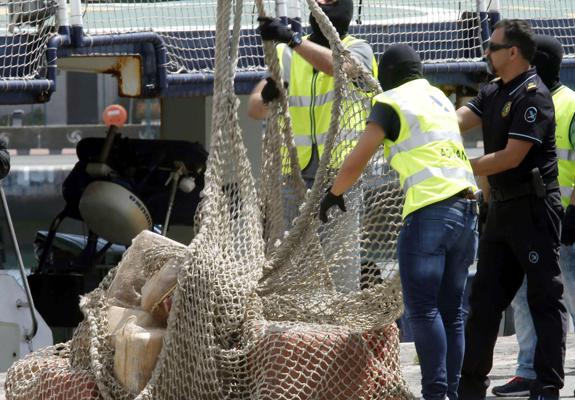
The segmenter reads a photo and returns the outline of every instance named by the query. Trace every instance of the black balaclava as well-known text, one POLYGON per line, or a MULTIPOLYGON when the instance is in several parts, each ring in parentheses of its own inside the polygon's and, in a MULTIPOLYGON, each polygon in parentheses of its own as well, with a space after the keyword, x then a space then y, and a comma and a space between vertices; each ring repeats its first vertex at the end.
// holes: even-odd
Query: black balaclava
POLYGON ((379 66, 378 73, 379 81, 384 91, 390 90, 399 86, 409 81, 422 78, 423 70, 421 60, 417 52, 411 46, 404 44, 397 44, 388 48, 379 59, 379 66))
MULTIPOLYGON (((322 10, 326 15, 334 26, 339 34, 341 39, 347 35, 349 26, 353 17, 353 0, 337 0, 334 4, 329 4, 319 5, 322 10)), ((317 22, 310 12, 309 22, 311 26, 312 32, 310 36, 310 40, 325 47, 329 47, 329 43, 327 39, 323 34, 317 22)))
POLYGON ((545 85, 551 90, 560 83, 560 68, 563 56, 563 49, 561 44, 555 37, 546 35, 536 35, 535 41, 536 43, 536 52, 532 64, 536 67, 537 73, 541 78, 545 85))

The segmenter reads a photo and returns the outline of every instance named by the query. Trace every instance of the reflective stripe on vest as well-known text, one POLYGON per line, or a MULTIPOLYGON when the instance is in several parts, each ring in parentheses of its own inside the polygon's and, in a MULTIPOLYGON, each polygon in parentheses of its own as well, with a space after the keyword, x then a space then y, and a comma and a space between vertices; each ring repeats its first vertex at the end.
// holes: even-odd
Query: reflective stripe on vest
MULTIPOLYGON (((294 137, 294 141, 296 146, 312 146, 313 142, 312 141, 311 134, 307 135, 299 135, 294 137)), ((316 143, 319 145, 324 145, 327 138, 327 132, 320 134, 316 134, 316 143)))
POLYGON ((415 135, 408 139, 397 144, 390 149, 390 154, 389 159, 393 158, 398 152, 403 152, 411 150, 417 147, 423 146, 430 143, 438 141, 447 140, 451 140, 455 142, 461 143, 461 135, 459 132, 447 131, 432 131, 422 134, 415 135))
POLYGON ((462 143, 455 109, 447 97, 438 89, 433 87, 424 79, 418 79, 405 83, 399 87, 376 96, 374 101, 390 105, 399 116, 401 126, 399 135, 395 142, 386 138, 384 152, 392 167, 399 173, 401 186, 406 196, 403 211, 403 217, 417 210, 445 199, 467 188, 477 189, 473 173, 462 143))
MULTIPOLYGON (((310 107, 312 104, 312 98, 309 96, 290 96, 288 100, 289 106, 302 107, 310 107)), ((333 102, 335 99, 335 91, 330 91, 330 92, 316 96, 315 97, 313 102, 316 106, 320 106, 325 104, 329 102, 333 102)))
POLYGON ((469 186, 473 186, 476 181, 472 172, 461 168, 452 168, 446 167, 440 168, 432 167, 428 167, 405 179, 403 183, 403 191, 405 193, 412 187, 432 177, 455 179, 460 179, 469 181, 469 186))
POLYGON ((291 72, 292 50, 286 51, 284 50, 288 48, 287 45, 277 46, 278 56, 282 63, 282 68, 283 78, 285 82, 291 82, 291 72))
POLYGON ((573 161, 575 161, 575 151, 573 150, 557 149, 557 155, 560 160, 573 161))
POLYGON ((564 198, 567 199, 567 203, 566 205, 564 204, 565 208, 569 203, 569 201, 573 190, 573 186, 560 186, 560 190, 562 199, 562 203, 564 198))
MULTIPOLYGON (((307 135, 299 135, 294 137, 294 141, 296 146, 312 146, 312 141, 311 134, 307 135)), ((319 145, 324 145, 327 139, 328 132, 324 132, 320 134, 316 134, 316 143, 319 145)), ((350 137, 350 135, 356 135, 356 131, 349 129, 341 129, 339 134, 343 137, 350 137)))
POLYGON ((570 126, 575 114, 575 92, 564 86, 562 86, 554 91, 552 95, 555 109, 556 129, 556 141, 558 160, 558 166, 559 174, 558 178, 561 189, 561 202, 565 208, 569 203, 575 180, 575 152, 570 139, 570 126))

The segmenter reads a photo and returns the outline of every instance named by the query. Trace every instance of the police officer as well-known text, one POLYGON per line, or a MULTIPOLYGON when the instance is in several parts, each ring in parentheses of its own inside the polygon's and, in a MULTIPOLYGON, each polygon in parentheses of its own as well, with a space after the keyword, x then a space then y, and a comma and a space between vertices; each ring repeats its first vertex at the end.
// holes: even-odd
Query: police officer
POLYGON ((474 173, 480 176, 487 176, 491 187, 491 202, 483 235, 480 241, 478 265, 470 296, 470 314, 466 328, 466 346, 460 389, 460 400, 483 400, 490 382, 487 376, 492 366, 493 351, 503 311, 507 308, 526 276, 528 301, 538 339, 535 353, 534 366, 537 376, 531 388, 531 399, 543 400, 558 399, 559 389, 563 386, 566 321, 566 313, 562 298, 563 288, 558 261, 562 212, 559 191, 553 103, 549 91, 530 65, 535 51, 534 35, 528 23, 522 20, 502 20, 495 25, 485 54, 490 68, 498 78, 482 88, 477 97, 457 111, 462 132, 476 126, 482 126, 485 149, 485 155, 471 161, 474 173))
MULTIPOLYGON (((555 109, 556 131, 556 142, 558 155, 559 179, 562 205, 568 210, 563 221, 562 238, 559 262, 562 272, 567 310, 575 321, 575 237, 574 233, 575 223, 575 193, 573 189, 575 181, 575 158, 574 154, 575 132, 575 92, 560 83, 560 69, 563 56, 563 49, 559 41, 555 37, 544 35, 536 35, 537 50, 533 62, 538 74, 551 93, 555 109)), ((497 396, 513 397, 528 395, 530 384, 537 377, 533 368, 534 352, 537 338, 527 302, 526 289, 526 280, 512 302, 514 314, 515 329, 519 346, 516 375, 512 380, 501 386, 494 387, 492 391, 497 396)))
MULTIPOLYGON (((304 179, 308 186, 312 185, 323 150, 325 138, 330 125, 334 88, 332 51, 315 18, 310 14, 311 35, 303 38, 276 19, 268 18, 260 18, 259 30, 263 40, 271 40, 281 43, 278 47, 283 82, 288 86, 289 108, 299 164, 304 179)), ((321 8, 338 32, 345 48, 349 50, 369 71, 375 74, 377 70, 377 64, 370 45, 366 42, 347 34, 353 15, 353 0, 317 0, 321 8)), ((272 78, 263 79, 254 89, 248 102, 248 116, 257 119, 264 119, 267 115, 269 102, 279 97, 279 91, 275 82, 272 78)))
POLYGON ((398 239, 398 258, 406 313, 411 325, 422 374, 422 395, 425 400, 457 399, 457 389, 464 347, 463 338, 462 300, 469 267, 474 260, 477 241, 477 203, 472 199, 476 186, 470 164, 465 154, 460 135, 455 110, 447 97, 422 77, 422 66, 418 54, 408 45, 395 45, 388 48, 379 61, 379 79, 384 92, 376 97, 366 128, 357 145, 344 162, 332 186, 320 203, 319 217, 326 223, 329 208, 336 206, 345 211, 343 193, 353 185, 381 144, 392 168, 397 171, 405 197, 403 208, 404 223, 398 239))

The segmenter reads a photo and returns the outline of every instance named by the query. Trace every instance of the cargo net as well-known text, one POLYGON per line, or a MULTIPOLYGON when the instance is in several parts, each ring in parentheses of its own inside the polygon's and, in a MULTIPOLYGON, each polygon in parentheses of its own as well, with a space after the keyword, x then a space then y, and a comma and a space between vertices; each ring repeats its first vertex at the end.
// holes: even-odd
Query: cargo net
MULTIPOLYGON (((475 0, 445 0, 434 2, 419 0, 400 1, 377 0, 356 0, 351 30, 354 35, 371 43, 377 56, 381 55, 390 44, 405 43, 413 45, 425 62, 479 61, 482 55, 480 25, 480 19, 475 0)), ((156 0, 85 0, 84 5, 84 30, 89 35, 151 31, 156 32, 163 40, 168 56, 168 72, 173 73, 214 73, 214 53, 216 10, 216 0, 180 0, 176 1, 156 0)), ((243 5, 241 38, 239 43, 238 72, 253 71, 265 71, 260 38, 255 32, 258 14, 255 0, 246 0, 243 5)), ((309 8, 305 0, 277 1, 286 4, 287 15, 294 18, 300 18, 306 30, 308 25, 309 8)), ((276 1, 265 0, 264 5, 268 14, 274 15, 276 11, 276 1)))
POLYGON ((7 0, 0 3, 0 81, 7 80, 37 79, 44 76, 46 63, 45 53, 47 41, 55 30, 55 16, 57 7, 56 0, 7 0))
MULTIPOLYGON (((329 223, 321 225, 316 215, 320 198, 363 128, 371 97, 380 91, 377 81, 344 49, 332 26, 313 0, 310 5, 334 51, 335 97, 326 146, 313 187, 307 192, 296 160, 285 93, 271 107, 263 149, 264 162, 260 191, 256 190, 238 122, 238 99, 232 91, 240 32, 241 1, 218 0, 216 66, 211 147, 202 201, 196 214, 196 235, 188 247, 146 230, 137 236, 121 261, 94 291, 82 298, 80 305, 85 316, 70 342, 39 351, 14 364, 7 374, 6 391, 7 400, 56 399, 214 399, 287 400, 412 399, 400 371, 398 330, 395 323, 402 310, 394 247, 400 225, 402 197, 396 178, 381 157, 375 157, 360 180, 346 196, 347 213, 333 212, 329 223), (227 30, 233 15, 233 30, 227 30)), ((271 75, 280 80, 275 48, 266 42, 265 51, 271 75)), ((261 2, 257 12, 265 14, 261 2)))
POLYGON ((530 21, 536 33, 555 36, 563 46, 565 54, 565 58, 575 58, 575 8, 572 0, 545 0, 541 1, 527 0, 507 0, 502 2, 500 12, 504 18, 517 18, 526 19, 530 21))

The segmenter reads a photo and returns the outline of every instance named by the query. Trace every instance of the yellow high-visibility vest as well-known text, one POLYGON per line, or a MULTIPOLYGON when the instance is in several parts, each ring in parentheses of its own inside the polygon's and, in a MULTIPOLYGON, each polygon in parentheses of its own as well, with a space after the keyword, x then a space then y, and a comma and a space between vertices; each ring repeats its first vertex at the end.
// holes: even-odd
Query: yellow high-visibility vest
MULTIPOLYGON (((279 45, 278 50, 278 56, 283 70, 289 70, 289 80, 288 95, 289 109, 299 165, 302 170, 309 164, 312 156, 312 147, 316 143, 320 158, 323 153, 325 143, 331 119, 332 106, 335 98, 334 83, 334 77, 317 70, 301 56, 284 45, 279 45)), ((370 105, 370 100, 367 96, 363 99, 344 101, 343 109, 344 113, 341 117, 347 127, 355 132, 349 132, 346 136, 357 138, 364 128, 367 115, 370 105)), ((348 142, 339 145, 345 147, 337 152, 339 160, 332 160, 334 164, 339 165, 352 148, 354 143, 348 142)), ((361 40, 349 35, 343 39, 343 45, 347 48, 361 40)), ((374 56, 372 62, 372 71, 376 79, 378 67, 374 56)))
POLYGON ((569 206, 571 194, 573 190, 575 181, 575 153, 573 145, 570 140, 570 126, 575 113, 575 91, 572 90, 565 86, 560 86, 552 95, 555 109, 556 131, 556 142, 558 157, 558 165, 559 173, 558 180, 560 185, 562 205, 565 207, 569 206))
POLYGON ((390 105, 400 117, 400 132, 396 141, 384 139, 384 154, 391 166, 398 172, 401 186, 405 194, 405 202, 403 208, 403 217, 421 208, 448 198, 467 188, 477 189, 472 169, 463 146, 455 110, 448 98, 438 89, 432 86, 424 79, 416 79, 376 96, 373 101, 390 105))

